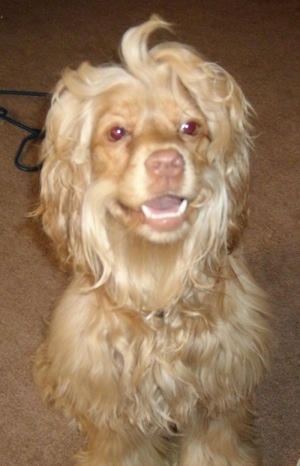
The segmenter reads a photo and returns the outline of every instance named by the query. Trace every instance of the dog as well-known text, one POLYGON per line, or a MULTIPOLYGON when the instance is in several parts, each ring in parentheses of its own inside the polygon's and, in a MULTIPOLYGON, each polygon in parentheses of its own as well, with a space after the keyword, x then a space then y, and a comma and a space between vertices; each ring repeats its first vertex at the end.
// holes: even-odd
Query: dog
POLYGON ((252 279, 242 255, 241 240, 248 219, 249 160, 252 144, 250 118, 251 108, 235 80, 221 67, 205 60, 194 49, 176 42, 163 42, 150 48, 148 42, 151 34, 158 29, 170 29, 170 25, 154 15, 145 23, 126 31, 121 44, 121 63, 94 67, 84 62, 76 71, 66 70, 56 87, 46 122, 46 135, 42 150, 41 197, 35 214, 41 216, 44 230, 51 239, 61 260, 72 269, 72 278, 56 307, 45 340, 38 350, 35 362, 34 377, 43 397, 75 421, 86 436, 86 447, 76 456, 75 463, 93 466, 259 466, 261 462, 254 419, 254 392, 268 363, 270 337, 269 312, 264 294, 252 279))

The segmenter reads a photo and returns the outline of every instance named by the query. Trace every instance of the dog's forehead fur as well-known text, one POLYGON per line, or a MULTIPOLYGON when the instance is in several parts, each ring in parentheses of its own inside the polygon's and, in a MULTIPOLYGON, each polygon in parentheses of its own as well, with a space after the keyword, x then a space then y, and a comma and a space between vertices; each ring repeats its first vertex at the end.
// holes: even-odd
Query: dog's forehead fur
POLYGON ((107 91, 104 95, 100 95, 96 101, 96 111, 97 115, 95 119, 96 133, 102 134, 107 130, 107 126, 115 125, 124 127, 127 131, 132 131, 136 134, 149 131, 151 126, 157 129, 165 132, 169 130, 174 131, 174 127, 178 128, 180 124, 190 119, 195 119, 204 125, 205 119, 203 114, 196 104, 183 88, 176 91, 176 92, 165 84, 157 85, 153 94, 153 89, 146 86, 138 80, 129 81, 128 85, 118 85, 107 91))

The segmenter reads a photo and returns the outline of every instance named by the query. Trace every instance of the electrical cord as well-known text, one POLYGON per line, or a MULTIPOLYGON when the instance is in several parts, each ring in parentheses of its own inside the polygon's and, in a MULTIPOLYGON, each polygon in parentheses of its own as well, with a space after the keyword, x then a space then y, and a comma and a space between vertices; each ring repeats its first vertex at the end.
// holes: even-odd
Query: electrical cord
MULTIPOLYGON (((34 172, 40 170, 42 166, 42 163, 30 166, 25 164, 21 162, 22 153, 27 143, 33 140, 40 139, 44 138, 45 134, 44 130, 36 128, 33 128, 13 118, 9 117, 7 108, 0 107, 0 119, 30 133, 22 139, 15 155, 14 162, 17 168, 23 171, 30 172, 34 172)), ((52 94, 45 92, 28 91, 12 90, 0 90, 0 95, 26 96, 33 97, 37 97, 50 98, 52 94)))

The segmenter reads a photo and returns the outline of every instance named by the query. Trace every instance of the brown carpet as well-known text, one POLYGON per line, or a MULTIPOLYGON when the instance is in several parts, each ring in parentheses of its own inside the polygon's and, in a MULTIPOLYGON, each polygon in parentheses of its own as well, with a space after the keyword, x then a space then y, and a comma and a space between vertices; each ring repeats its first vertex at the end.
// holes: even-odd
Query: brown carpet
MULTIPOLYGON (((120 36, 130 26, 142 22, 154 11, 175 24, 178 38, 195 46, 206 56, 222 65, 237 78, 257 112, 256 128, 257 132, 256 152, 252 160, 251 224, 246 236, 246 252, 254 275, 270 295, 275 316, 274 325, 278 341, 272 360, 272 367, 258 393, 259 419, 262 447, 265 458, 264 466, 295 466, 300 455, 299 408, 299 373, 297 367, 299 356, 299 266, 299 57, 300 2, 296 0, 175 0, 167 2, 160 0, 97 0, 0 0, 0 89, 51 90, 65 66, 77 66, 82 60, 89 60, 94 64, 114 60, 120 36)), ((1 303, 0 316, 0 466, 57 466, 70 464, 69 458, 79 447, 81 439, 56 412, 41 403, 32 382, 32 357, 41 339, 45 320, 49 314, 55 297, 65 284, 67 278, 59 270, 50 248, 37 223, 26 218, 26 213, 36 204, 39 187, 39 173, 26 173, 14 168, 13 157, 20 141, 27 133, 0 120, 1 155, 0 160, 1 231, 0 288, 1 303)), ((0 96, 0 106, 8 107, 10 115, 36 128, 43 124, 47 101, 37 98, 0 96)))

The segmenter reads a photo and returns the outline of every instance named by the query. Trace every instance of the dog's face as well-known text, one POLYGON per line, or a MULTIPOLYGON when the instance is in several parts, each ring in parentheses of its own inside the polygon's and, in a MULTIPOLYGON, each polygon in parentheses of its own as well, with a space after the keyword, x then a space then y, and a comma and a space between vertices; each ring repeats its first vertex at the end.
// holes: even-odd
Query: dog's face
POLYGON ((133 234, 155 244, 162 244, 187 241, 191 255, 217 257, 223 250, 235 248, 245 224, 245 204, 248 187, 248 152, 249 140, 246 120, 248 105, 240 89, 231 76, 218 66, 205 61, 195 52, 186 46, 175 43, 164 43, 148 50, 145 43, 151 32, 159 27, 166 27, 166 23, 158 19, 153 19, 139 27, 131 29, 123 38, 122 45, 123 66, 108 66, 96 68, 84 63, 77 71, 67 71, 58 84, 47 120, 40 208, 45 229, 57 245, 61 256, 71 260, 75 266, 99 270, 95 263, 115 260, 108 257, 112 250, 112 239, 117 229, 124 236, 133 234))
POLYGON ((126 85, 118 85, 104 96, 105 109, 100 102, 95 130, 93 134, 91 150, 93 167, 92 176, 96 188, 98 181, 100 191, 103 178, 110 187, 110 194, 107 198, 107 207, 111 215, 121 224, 152 241, 167 242, 179 238, 196 219, 196 209, 192 206, 198 196, 201 175, 207 162, 205 156, 209 141, 209 132, 204 116, 182 87, 180 95, 174 95, 165 80, 155 83, 155 92, 140 82, 133 80, 126 85))

